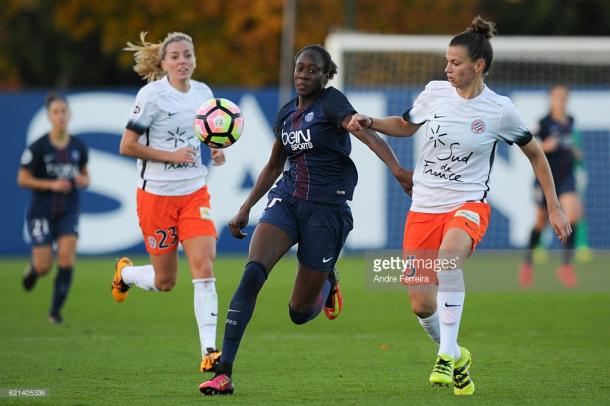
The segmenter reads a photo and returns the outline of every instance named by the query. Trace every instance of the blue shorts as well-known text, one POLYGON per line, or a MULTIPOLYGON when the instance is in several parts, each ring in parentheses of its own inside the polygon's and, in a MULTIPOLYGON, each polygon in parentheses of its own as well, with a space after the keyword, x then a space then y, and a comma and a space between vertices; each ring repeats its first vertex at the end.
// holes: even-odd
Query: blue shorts
MULTIPOLYGON (((569 175, 562 179, 554 179, 556 191, 557 196, 559 197, 564 194, 569 193, 576 193, 576 182, 574 174, 570 173, 569 175)), ((534 194, 536 202, 540 208, 547 208, 545 197, 540 184, 536 181, 534 194)))
POLYGON ((258 223, 267 223, 275 225, 289 235, 293 242, 298 244, 297 258, 302 265, 317 271, 331 271, 334 267, 348 235, 353 227, 353 221, 351 210, 347 204, 339 206, 316 204, 272 191, 268 194, 269 201, 258 223))
POLYGON ((31 245, 36 246, 49 245, 60 236, 72 234, 78 236, 78 228, 79 212, 70 212, 59 216, 45 216, 32 214, 28 214, 27 220, 27 224, 31 245))

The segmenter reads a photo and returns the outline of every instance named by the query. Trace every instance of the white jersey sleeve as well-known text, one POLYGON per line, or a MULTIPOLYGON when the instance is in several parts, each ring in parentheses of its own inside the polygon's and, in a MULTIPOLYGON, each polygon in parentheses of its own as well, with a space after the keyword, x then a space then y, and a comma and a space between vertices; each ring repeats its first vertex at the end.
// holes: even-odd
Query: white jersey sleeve
POLYGON ((495 135, 496 138, 505 142, 511 145, 514 143, 520 146, 527 144, 532 139, 532 135, 527 126, 522 116, 509 98, 501 97, 504 102, 503 110, 499 125, 498 131, 495 135))
POLYGON ((156 95, 157 95, 152 86, 145 86, 139 90, 128 122, 126 128, 131 130, 141 135, 148 129, 153 121, 160 111, 156 95))
POLYGON ((412 107, 403 113, 403 119, 414 124, 421 124, 434 118, 433 115, 433 108, 435 93, 440 89, 445 90, 446 87, 445 82, 437 81, 431 81, 426 85, 424 89, 417 97, 414 102, 412 107))

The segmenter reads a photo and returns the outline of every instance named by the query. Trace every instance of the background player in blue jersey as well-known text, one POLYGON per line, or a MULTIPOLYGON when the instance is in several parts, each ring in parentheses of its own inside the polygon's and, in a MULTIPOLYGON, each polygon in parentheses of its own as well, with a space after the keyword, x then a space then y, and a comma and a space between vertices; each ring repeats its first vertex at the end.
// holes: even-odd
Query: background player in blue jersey
POLYGON ((24 289, 28 292, 32 290, 39 276, 44 276, 51 270, 53 259, 52 242, 57 242, 57 261, 58 269, 48 321, 54 325, 62 322, 61 310, 69 291, 75 262, 78 232, 79 204, 79 189, 86 188, 90 182, 87 168, 88 156, 87 148, 83 141, 68 134, 67 130, 70 114, 67 102, 63 97, 49 93, 45 102, 48 118, 52 126, 51 131, 43 136, 26 148, 21 157, 21 164, 17 181, 19 186, 32 189, 32 197, 27 212, 27 225, 32 246, 31 262, 22 280, 24 289))
MULTIPOLYGON (((242 337, 253 312, 257 296, 272 268, 293 245, 298 244, 298 270, 289 305, 290 318, 296 324, 303 324, 315 318, 323 308, 328 319, 335 319, 341 310, 342 300, 333 268, 352 226, 352 215, 346 201, 352 199, 357 179, 356 167, 350 158, 351 141, 346 127, 355 111, 345 96, 334 87, 324 87, 338 70, 326 49, 318 45, 311 45, 300 50, 295 56, 294 83, 298 96, 279 110, 274 127, 275 139, 269 160, 259 176, 251 192, 237 214, 228 224, 234 237, 244 238, 241 228, 247 225, 251 208, 273 185, 283 170, 287 159, 289 166, 268 196, 268 204, 254 232, 243 276, 229 306, 225 328, 221 360, 214 379, 200 384, 200 391, 206 395, 232 393, 234 389, 231 378, 233 363, 242 337)), ((388 167, 404 189, 409 192, 412 185, 411 172, 401 167, 388 144, 373 131, 363 129, 353 134, 368 146, 388 167)))
MULTIPOLYGON (((565 85, 557 84, 552 87, 549 94, 550 112, 539 121, 539 131, 538 136, 550 166, 560 203, 573 229, 582 216, 582 204, 577 192, 575 172, 577 160, 582 159, 582 151, 574 143, 574 118, 567 113, 567 106, 569 91, 565 85)), ((541 238, 541 234, 547 222, 547 210, 546 201, 539 184, 536 183, 535 195, 537 207, 535 224, 531 232, 530 239, 524 262, 520 268, 519 280, 522 287, 527 288, 532 287, 534 280, 532 262, 532 255, 541 238)), ((577 286, 577 277, 574 271, 572 263, 574 252, 575 233, 571 233, 563 248, 564 252, 562 262, 556 273, 557 278, 567 287, 571 288, 577 286)))

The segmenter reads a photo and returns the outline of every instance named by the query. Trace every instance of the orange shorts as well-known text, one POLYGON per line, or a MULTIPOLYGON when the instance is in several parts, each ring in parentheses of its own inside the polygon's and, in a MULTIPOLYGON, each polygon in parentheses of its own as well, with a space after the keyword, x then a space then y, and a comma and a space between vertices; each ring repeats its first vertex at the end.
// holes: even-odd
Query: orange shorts
POLYGON ((210 197, 206 186, 188 195, 172 196, 163 196, 152 194, 141 189, 137 188, 137 210, 140 226, 144 237, 147 253, 155 255, 164 254, 175 250, 179 242, 198 236, 210 236, 217 238, 215 226, 211 216, 210 197))
MULTIPOLYGON (((453 211, 445 213, 433 213, 409 212, 406 221, 403 242, 403 254, 405 258, 409 256, 425 259, 435 259, 446 232, 451 228, 459 228, 465 231, 473 240, 472 251, 474 251, 477 245, 482 239, 488 227, 491 209, 489 204, 481 202, 467 202, 453 211)), ((428 284, 437 284, 436 272, 432 269, 411 269, 409 275, 403 274, 402 282, 407 285, 428 284)))

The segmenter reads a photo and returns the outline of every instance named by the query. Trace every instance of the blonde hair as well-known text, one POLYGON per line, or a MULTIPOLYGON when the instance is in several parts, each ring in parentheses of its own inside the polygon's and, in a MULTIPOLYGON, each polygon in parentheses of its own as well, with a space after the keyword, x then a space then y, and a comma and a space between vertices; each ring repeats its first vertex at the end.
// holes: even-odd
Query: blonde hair
POLYGON ((133 67, 135 72, 148 82, 156 80, 166 75, 162 68, 161 63, 165 56, 168 44, 179 41, 186 41, 193 45, 193 41, 190 35, 179 32, 174 32, 168 33, 164 40, 158 43, 147 42, 145 39, 147 32, 140 32, 140 44, 127 42, 127 46, 123 49, 126 51, 134 52, 135 65, 133 67))

